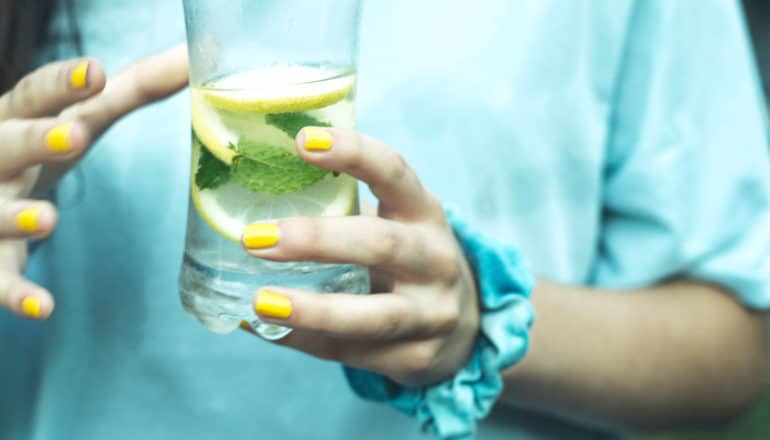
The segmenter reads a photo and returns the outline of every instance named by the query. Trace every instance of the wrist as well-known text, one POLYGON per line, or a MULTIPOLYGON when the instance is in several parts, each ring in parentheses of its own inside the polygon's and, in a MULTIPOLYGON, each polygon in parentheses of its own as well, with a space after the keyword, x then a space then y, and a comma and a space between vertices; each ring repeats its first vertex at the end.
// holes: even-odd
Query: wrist
POLYGON ((474 314, 479 324, 474 325, 473 350, 464 366, 452 377, 434 386, 407 389, 380 375, 362 370, 346 369, 348 379, 353 389, 364 398, 386 403, 417 418, 422 428, 444 438, 464 438, 474 435, 476 421, 487 416, 503 389, 501 372, 522 359, 529 344, 529 330, 535 314, 527 299, 534 283, 534 278, 518 251, 486 239, 448 211, 447 218, 466 258, 470 270, 474 270, 478 295, 473 298, 477 301, 479 313, 474 314))

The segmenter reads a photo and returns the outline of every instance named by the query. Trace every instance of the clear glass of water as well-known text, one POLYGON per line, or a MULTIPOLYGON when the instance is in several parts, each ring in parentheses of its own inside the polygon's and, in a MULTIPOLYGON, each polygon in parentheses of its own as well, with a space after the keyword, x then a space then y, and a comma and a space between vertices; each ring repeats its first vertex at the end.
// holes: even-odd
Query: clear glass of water
POLYGON ((190 68, 191 100, 191 189, 185 251, 180 277, 180 294, 183 307, 213 332, 228 333, 245 321, 265 339, 279 339, 291 329, 262 322, 253 311, 251 298, 265 284, 293 287, 322 292, 368 293, 369 277, 367 268, 350 264, 323 264, 311 262, 271 262, 249 256, 239 242, 245 225, 293 216, 341 216, 358 214, 358 182, 350 176, 316 168, 303 161, 296 153, 294 138, 304 126, 353 128, 356 75, 356 55, 360 0, 184 0, 190 68))

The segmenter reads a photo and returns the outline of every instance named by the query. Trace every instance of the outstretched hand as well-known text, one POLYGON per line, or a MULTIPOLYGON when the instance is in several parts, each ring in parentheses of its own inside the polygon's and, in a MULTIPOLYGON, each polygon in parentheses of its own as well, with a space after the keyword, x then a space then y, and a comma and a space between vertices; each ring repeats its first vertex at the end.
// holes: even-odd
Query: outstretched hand
POLYGON ((187 58, 185 46, 179 46, 160 54, 139 60, 107 81, 103 68, 96 60, 86 59, 50 63, 22 78, 14 88, 0 97, 0 177, 0 307, 29 318, 45 319, 53 312, 54 302, 47 290, 24 279, 23 273, 27 257, 26 239, 43 238, 53 233, 57 220, 57 210, 50 202, 34 199, 46 193, 64 173, 82 158, 93 143, 108 127, 133 110, 168 96, 187 85, 187 58))

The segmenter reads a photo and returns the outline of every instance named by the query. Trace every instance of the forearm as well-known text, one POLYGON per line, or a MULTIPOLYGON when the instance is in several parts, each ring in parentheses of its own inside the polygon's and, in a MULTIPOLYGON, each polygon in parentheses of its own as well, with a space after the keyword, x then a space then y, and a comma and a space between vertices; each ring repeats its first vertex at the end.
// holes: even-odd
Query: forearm
POLYGON ((531 348, 524 360, 504 373, 505 387, 503 401, 516 406, 538 410, 587 423, 630 430, 652 430, 666 427, 696 424, 733 417, 755 401, 763 389, 767 367, 766 331, 764 314, 747 310, 720 289, 710 285, 680 281, 636 291, 618 292, 558 285, 541 281, 531 297, 538 315, 532 330, 531 348))

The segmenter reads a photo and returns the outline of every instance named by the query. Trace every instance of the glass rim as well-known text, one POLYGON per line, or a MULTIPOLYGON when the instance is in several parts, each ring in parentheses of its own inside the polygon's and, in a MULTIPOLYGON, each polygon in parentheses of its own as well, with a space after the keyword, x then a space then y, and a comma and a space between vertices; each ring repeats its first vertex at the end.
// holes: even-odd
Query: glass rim
POLYGON ((191 88, 225 92, 232 91, 240 91, 244 89, 243 87, 211 87, 213 82, 236 75, 256 70, 269 70, 277 68, 284 68, 289 69, 295 67, 305 67, 316 68, 319 70, 329 70, 333 72, 340 72, 333 75, 320 77, 321 78, 305 81, 272 81, 264 83, 263 86, 277 85, 286 86, 293 86, 308 85, 341 79, 345 79, 357 74, 357 69, 351 66, 335 68, 335 66, 311 65, 298 64, 293 66, 265 66, 254 69, 246 69, 238 71, 222 73, 197 85, 190 84, 191 88))

